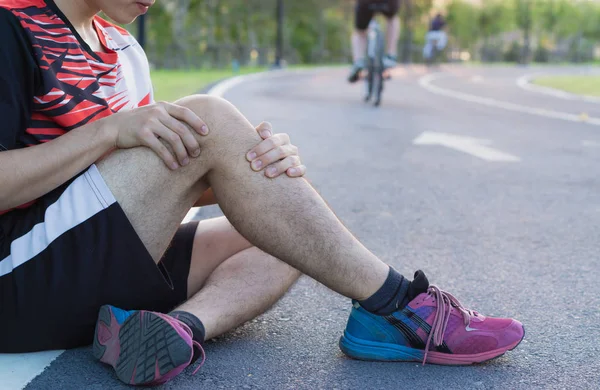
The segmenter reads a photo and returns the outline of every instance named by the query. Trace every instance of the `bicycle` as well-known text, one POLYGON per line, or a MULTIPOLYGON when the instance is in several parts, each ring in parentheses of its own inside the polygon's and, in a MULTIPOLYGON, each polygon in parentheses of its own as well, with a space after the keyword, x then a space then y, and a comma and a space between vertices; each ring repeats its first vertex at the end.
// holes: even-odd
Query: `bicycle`
POLYGON ((426 66, 431 67, 438 65, 438 60, 441 61, 441 57, 443 53, 443 49, 446 44, 446 40, 445 36, 443 32, 430 32, 427 37, 426 47, 423 49, 424 54, 424 58, 426 66), (430 45, 429 56, 426 55, 428 45, 429 47, 430 45))
MULTIPOLYGON (((375 99, 373 103, 376 107, 380 105, 384 81, 384 68, 383 61, 385 49, 385 43, 383 33, 379 24, 375 18, 370 22, 367 34, 367 69, 365 102, 369 102, 373 96, 375 99)), ((376 6, 372 6, 376 11, 376 6)))
POLYGON ((437 42, 434 42, 429 57, 425 58, 425 62, 427 66, 428 67, 432 67, 436 65, 437 59, 439 52, 437 48, 437 42))

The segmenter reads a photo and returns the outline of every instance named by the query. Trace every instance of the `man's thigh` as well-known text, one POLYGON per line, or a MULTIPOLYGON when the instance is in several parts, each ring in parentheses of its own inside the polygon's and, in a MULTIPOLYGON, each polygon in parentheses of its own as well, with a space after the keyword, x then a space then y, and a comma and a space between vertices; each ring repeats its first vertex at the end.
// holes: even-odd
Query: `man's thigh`
POLYGON ((359 30, 366 30, 376 11, 382 13, 387 18, 393 18, 398 14, 399 8, 400 0, 358 0, 356 5, 355 14, 355 27, 359 30))
POLYGON ((191 207, 200 196, 206 188, 199 180, 202 156, 192 161, 187 167, 182 167, 175 171, 169 170, 161 159, 149 148, 139 147, 131 149, 115 151, 97 164, 99 170, 104 180, 156 263, 161 259, 178 227, 191 207))
MULTIPOLYGON (((241 159, 247 164, 245 156, 248 150, 260 142, 260 137, 243 115, 231 104, 220 98, 203 95, 194 95, 178 100, 176 104, 189 108, 205 122, 210 130, 210 134, 206 136, 195 135, 201 147, 201 154, 196 158, 191 158, 188 165, 175 170, 169 170, 163 160, 150 148, 142 147, 116 151, 97 163, 99 171, 152 257, 156 263, 162 258, 173 236, 187 213, 208 187, 207 181, 210 176, 222 177, 221 167, 237 166, 241 159)), ((253 173, 248 163, 247 170, 248 174, 253 173)))
POLYGON ((370 9, 370 2, 365 0, 357 0, 355 8, 355 28, 360 31, 367 30, 368 26, 374 15, 374 11, 370 9))
POLYGON ((61 349, 90 344, 99 307, 105 304, 111 304, 128 310, 137 309, 168 311, 185 299, 185 286, 174 286, 168 273, 156 265, 96 169, 93 165, 89 170, 43 197, 29 209, 13 211, 0 217, 0 319, 0 352, 23 352, 50 349, 61 349))
POLYGON ((396 16, 397 15, 399 10, 400 0, 386 0, 387 4, 386 10, 382 13, 388 18, 391 18, 396 16))

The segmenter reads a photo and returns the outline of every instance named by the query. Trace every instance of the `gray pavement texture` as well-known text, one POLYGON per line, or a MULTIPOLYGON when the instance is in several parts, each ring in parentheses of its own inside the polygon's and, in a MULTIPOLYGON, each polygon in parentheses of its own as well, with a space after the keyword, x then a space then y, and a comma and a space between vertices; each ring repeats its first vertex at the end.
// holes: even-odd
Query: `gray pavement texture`
MULTIPOLYGON (((189 370, 162 388, 171 389, 594 389, 600 388, 600 127, 584 123, 575 123, 488 107, 436 95, 423 89, 417 82, 428 71, 418 67, 400 68, 386 87, 383 105, 377 109, 361 102, 362 87, 345 84, 345 70, 335 69, 280 75, 271 79, 241 84, 225 95, 254 123, 270 120, 277 132, 288 132, 309 169, 309 179, 348 228, 376 254, 409 276, 419 267, 427 273, 431 281, 457 296, 465 305, 487 315, 516 317, 526 325, 526 338, 519 348, 487 364, 468 367, 447 367, 406 363, 374 363, 354 361, 343 356, 337 344, 350 310, 350 302, 305 277, 272 310, 235 331, 206 345, 207 362, 194 377, 189 370), (519 163, 493 163, 445 147, 412 145, 412 141, 425 130, 489 139, 492 147, 522 158, 519 163)), ((600 116, 600 105, 561 100, 516 88, 515 79, 536 69, 516 67, 446 67, 436 86, 535 107, 600 116)), ((94 362, 89 347, 64 353, 40 376, 32 381, 26 389, 124 389, 109 368, 94 362)), ((202 209, 201 218, 221 215, 217 207, 202 209)))

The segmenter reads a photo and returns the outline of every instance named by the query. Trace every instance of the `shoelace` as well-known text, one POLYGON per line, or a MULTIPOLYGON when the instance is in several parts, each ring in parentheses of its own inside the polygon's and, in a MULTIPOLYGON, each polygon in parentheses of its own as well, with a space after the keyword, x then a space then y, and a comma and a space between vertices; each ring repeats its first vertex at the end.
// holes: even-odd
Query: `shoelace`
POLYGON ((428 294, 434 298, 436 303, 436 310, 430 333, 426 344, 423 365, 425 365, 430 344, 433 339, 434 346, 441 346, 443 343, 443 338, 451 315, 452 307, 456 308, 462 315, 465 326, 469 325, 471 317, 477 315, 477 313, 465 308, 453 295, 440 289, 434 285, 429 285, 428 294))
POLYGON ((203 348, 200 343, 194 340, 193 341, 193 346, 198 348, 200 351, 202 355, 202 357, 201 361, 194 371, 193 371, 192 375, 195 375, 204 364, 206 356, 205 352, 203 348))

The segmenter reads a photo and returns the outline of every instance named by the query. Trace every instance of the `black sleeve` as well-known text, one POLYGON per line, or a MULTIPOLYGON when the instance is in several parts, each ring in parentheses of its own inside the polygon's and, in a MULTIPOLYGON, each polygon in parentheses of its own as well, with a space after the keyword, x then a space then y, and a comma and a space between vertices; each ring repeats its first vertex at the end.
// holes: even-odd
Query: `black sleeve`
POLYGON ((28 36, 15 15, 0 6, 0 151, 24 147, 19 141, 21 135, 29 125, 36 85, 39 80, 37 76, 39 71, 28 36))

